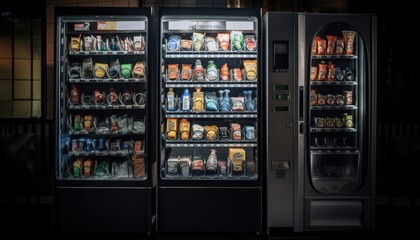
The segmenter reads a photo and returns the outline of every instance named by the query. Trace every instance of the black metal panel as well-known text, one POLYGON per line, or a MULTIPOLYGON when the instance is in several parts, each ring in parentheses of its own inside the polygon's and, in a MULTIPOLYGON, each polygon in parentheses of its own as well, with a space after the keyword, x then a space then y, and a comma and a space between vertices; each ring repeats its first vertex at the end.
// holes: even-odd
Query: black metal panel
POLYGON ((347 230, 351 229, 358 230, 369 230, 371 226, 370 215, 368 214, 371 210, 371 202, 369 198, 330 198, 327 197, 323 198, 309 198, 305 199, 305 228, 308 230, 347 230))
POLYGON ((120 189, 69 188, 55 188, 54 199, 60 199, 60 201, 55 201, 54 210, 54 230, 61 232, 93 232, 150 233, 152 230, 152 189, 120 189))
POLYGON ((262 211, 261 202, 261 189, 257 188, 162 188, 159 189, 158 212, 158 231, 167 232, 261 232, 262 211))

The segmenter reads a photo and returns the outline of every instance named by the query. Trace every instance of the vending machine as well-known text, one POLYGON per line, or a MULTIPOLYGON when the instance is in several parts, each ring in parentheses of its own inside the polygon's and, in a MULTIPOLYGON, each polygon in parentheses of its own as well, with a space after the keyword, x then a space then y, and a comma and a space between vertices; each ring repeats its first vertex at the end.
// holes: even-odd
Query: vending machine
POLYGON ((262 228, 262 174, 261 153, 264 152, 262 135, 263 104, 262 100, 264 85, 261 72, 262 62, 262 35, 260 9, 163 8, 159 10, 160 63, 159 96, 159 110, 157 118, 160 125, 158 144, 160 151, 158 170, 157 206, 157 230, 161 232, 247 232, 260 233, 262 228))
POLYGON ((154 213, 152 167, 154 161, 151 125, 151 84, 154 80, 152 70, 152 22, 151 9, 115 8, 56 8, 55 93, 56 154, 54 188, 54 227, 55 231, 74 232, 106 232, 151 233, 154 213))
POLYGON ((267 143, 266 175, 267 183, 267 221, 268 231, 277 228, 291 228, 296 231, 317 230, 374 230, 376 139, 376 17, 368 14, 317 14, 268 12, 264 18, 265 53, 266 105, 267 143))

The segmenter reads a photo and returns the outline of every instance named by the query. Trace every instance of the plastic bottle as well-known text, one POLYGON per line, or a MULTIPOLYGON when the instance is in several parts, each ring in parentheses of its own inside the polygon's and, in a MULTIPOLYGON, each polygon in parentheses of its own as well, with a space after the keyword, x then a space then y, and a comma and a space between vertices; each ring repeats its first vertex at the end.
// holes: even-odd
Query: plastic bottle
POLYGON ((188 89, 184 89, 184 91, 182 95, 182 105, 181 110, 184 111, 189 111, 190 109, 190 98, 191 100, 190 94, 188 89))
POLYGON ((230 101, 229 94, 230 90, 226 89, 223 91, 225 92, 225 96, 223 97, 221 97, 220 102, 220 111, 230 111, 230 101))
POLYGON ((213 175, 217 173, 217 158, 216 151, 215 149, 211 149, 211 152, 207 160, 206 165, 206 173, 209 175, 213 175))
POLYGON ((167 107, 169 111, 175 111, 175 93, 173 92, 173 88, 169 88, 169 90, 167 94, 167 107))

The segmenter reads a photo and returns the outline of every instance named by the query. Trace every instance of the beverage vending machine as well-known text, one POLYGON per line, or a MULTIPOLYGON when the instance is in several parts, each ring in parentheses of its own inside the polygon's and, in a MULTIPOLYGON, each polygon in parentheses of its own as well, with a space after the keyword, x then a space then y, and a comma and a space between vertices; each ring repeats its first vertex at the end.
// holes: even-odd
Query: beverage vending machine
POLYGON ((152 20, 151 9, 115 8, 56 8, 55 91, 56 154, 54 186, 54 227, 56 231, 75 232, 117 232, 150 233, 152 229, 154 212, 152 170, 153 156, 151 122, 151 100, 150 93, 153 80, 152 65, 152 20))
POLYGON ((263 84, 261 71, 262 57, 260 9, 247 9, 181 8, 177 9, 161 8, 159 12, 160 73, 159 86, 160 91, 159 110, 157 118, 160 125, 158 144, 160 151, 158 167, 157 210, 157 230, 163 232, 260 232, 262 228, 262 172, 261 155, 263 147, 262 128, 263 111, 262 99, 263 84))
POLYGON ((373 230, 375 225, 375 200, 376 124, 376 17, 368 14, 330 14, 284 13, 268 12, 264 18, 265 53, 266 105, 267 143, 266 147, 267 157, 266 171, 267 187, 267 221, 268 231, 277 228, 292 228, 296 231, 317 230, 373 230))

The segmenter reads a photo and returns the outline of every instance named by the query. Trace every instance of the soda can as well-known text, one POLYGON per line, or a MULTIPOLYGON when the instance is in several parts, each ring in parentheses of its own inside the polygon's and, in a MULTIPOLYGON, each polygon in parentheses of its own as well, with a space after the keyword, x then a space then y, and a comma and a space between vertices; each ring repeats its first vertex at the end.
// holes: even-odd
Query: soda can
POLYGON ((71 151, 75 152, 79 150, 79 143, 78 139, 73 139, 71 143, 72 143, 71 146, 71 151))
POLYGON ((352 91, 343 91, 345 97, 344 98, 344 104, 347 105, 351 105, 353 104, 352 99, 352 91))

